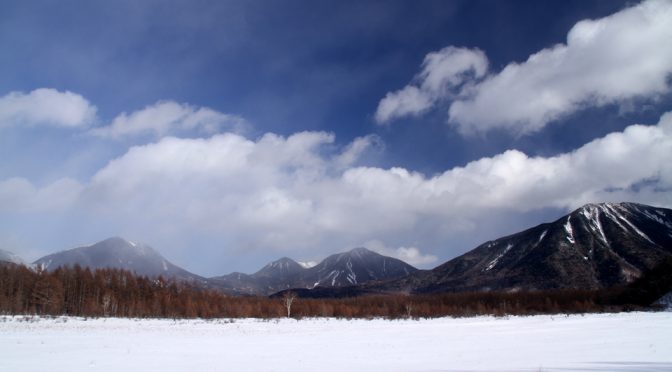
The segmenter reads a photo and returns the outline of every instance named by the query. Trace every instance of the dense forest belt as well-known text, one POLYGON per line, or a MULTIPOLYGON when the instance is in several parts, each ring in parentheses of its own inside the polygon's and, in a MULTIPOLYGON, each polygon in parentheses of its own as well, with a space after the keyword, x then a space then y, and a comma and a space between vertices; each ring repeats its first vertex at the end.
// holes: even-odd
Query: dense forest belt
MULTIPOLYGON (((78 266, 60 268, 53 271, 34 271, 20 265, 7 264, 0 267, 0 314, 22 314, 125 317, 198 318, 238 318, 242 317, 271 318, 287 316, 286 299, 262 297, 238 297, 180 282, 170 281, 163 278, 148 278, 118 269, 102 269, 93 271, 78 266)), ((291 305, 291 317, 336 317, 357 318, 380 317, 391 318, 493 315, 512 315, 619 311, 650 308, 652 303, 672 288, 672 260, 668 260, 632 284, 598 291, 562 290, 527 292, 479 292, 424 295, 382 294, 343 298, 296 298, 291 305)))

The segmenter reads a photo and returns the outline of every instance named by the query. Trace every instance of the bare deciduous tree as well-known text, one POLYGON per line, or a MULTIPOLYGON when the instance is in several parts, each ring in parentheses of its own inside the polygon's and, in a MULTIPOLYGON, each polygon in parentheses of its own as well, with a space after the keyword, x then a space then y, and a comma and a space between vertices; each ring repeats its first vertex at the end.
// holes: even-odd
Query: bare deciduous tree
POLYGON ((411 302, 407 302, 404 307, 406 312, 406 316, 407 318, 411 318, 413 309, 413 303, 411 302))
POLYGON ((288 291, 287 293, 286 291, 282 297, 282 300, 283 304, 287 311, 287 317, 289 318, 291 315, 291 307, 293 303, 297 296, 294 292, 288 291))

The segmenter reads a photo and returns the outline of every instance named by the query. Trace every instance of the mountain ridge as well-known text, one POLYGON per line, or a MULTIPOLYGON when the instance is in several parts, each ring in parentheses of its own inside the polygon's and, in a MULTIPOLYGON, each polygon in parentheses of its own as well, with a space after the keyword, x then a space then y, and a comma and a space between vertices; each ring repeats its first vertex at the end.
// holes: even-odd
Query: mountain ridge
POLYGON ((319 287, 340 287, 359 284, 377 280, 394 279, 418 270, 414 267, 400 260, 379 254, 362 247, 358 247, 346 252, 332 254, 313 267, 305 268, 297 262, 285 257, 268 264, 254 274, 231 273, 221 276, 209 278, 212 283, 241 294, 269 295, 282 290, 301 288, 308 289, 319 287))
POLYGON ((672 210, 633 203, 593 203, 587 204, 551 222, 543 223, 525 230, 483 243, 473 249, 430 270, 419 270, 398 259, 381 255, 362 247, 330 255, 314 266, 307 268, 291 258, 284 257, 268 263, 253 274, 235 272, 207 279, 191 273, 169 262, 150 246, 114 237, 89 246, 79 247, 45 256, 35 261, 35 265, 50 270, 61 264, 88 266, 92 268, 115 267, 130 270, 142 275, 153 276, 160 275, 199 283, 205 287, 231 294, 254 295, 268 295, 290 289, 300 289, 302 293, 319 289, 320 296, 328 296, 330 290, 339 288, 338 293, 431 293, 465 291, 573 289, 593 290, 631 282, 641 276, 662 260, 672 256, 672 210), (117 247, 112 250, 116 255, 106 255, 106 248, 117 247))
POLYGON ((598 289, 631 282, 672 254, 672 210, 633 203, 592 203, 587 204, 552 222, 540 224, 526 230, 483 243, 475 248, 430 270, 421 272, 374 287, 368 286, 367 290, 385 292, 433 293, 442 292, 506 290, 585 289, 598 289))

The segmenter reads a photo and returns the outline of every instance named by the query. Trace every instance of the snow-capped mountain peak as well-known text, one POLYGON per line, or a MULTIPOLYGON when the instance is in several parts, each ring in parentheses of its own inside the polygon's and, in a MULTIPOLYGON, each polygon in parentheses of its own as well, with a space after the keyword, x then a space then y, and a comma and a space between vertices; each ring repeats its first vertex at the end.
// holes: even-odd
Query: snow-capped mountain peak
POLYGON ((287 257, 283 257, 266 265, 252 276, 259 277, 284 277, 295 274, 305 269, 295 261, 287 257))

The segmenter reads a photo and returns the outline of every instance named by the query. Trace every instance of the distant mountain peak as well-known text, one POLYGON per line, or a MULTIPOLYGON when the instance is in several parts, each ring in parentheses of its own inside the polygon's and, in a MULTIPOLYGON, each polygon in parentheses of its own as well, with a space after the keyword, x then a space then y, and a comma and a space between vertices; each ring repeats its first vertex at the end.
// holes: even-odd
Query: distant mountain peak
POLYGON ((272 267, 277 268, 286 267, 291 265, 298 264, 296 261, 290 258, 286 257, 282 257, 267 264, 265 267, 272 267))
POLYGON ((136 243, 132 243, 128 240, 124 238, 117 236, 113 236, 115 237, 110 237, 94 244, 102 244, 100 243, 107 244, 116 244, 121 245, 136 246, 136 243))
POLYGON ((355 285, 374 280, 381 280, 402 277, 418 270, 414 267, 400 260, 390 257, 381 255, 377 253, 362 247, 358 247, 346 252, 335 254, 326 258, 319 264, 312 269, 316 274, 316 280, 312 287, 323 286, 332 286, 330 287, 355 285))
MULTIPOLYGON (((134 251, 141 255, 145 255, 158 254, 152 247, 146 244, 129 240, 121 237, 111 237, 95 244, 94 245, 99 245, 103 248, 108 249, 125 249, 129 250, 134 251)), ((92 245, 86 246, 91 248, 92 245)))
POLYGON ((387 257, 381 255, 366 248, 362 247, 357 247, 345 252, 338 253, 331 255, 317 265, 322 265, 327 263, 333 260, 337 261, 346 260, 350 261, 354 259, 359 260, 366 259, 369 257, 387 257))
POLYGON ((71 266, 78 265, 92 269, 111 268, 117 268, 132 271, 140 275, 153 277, 161 275, 165 277, 170 277, 182 280, 202 280, 202 278, 175 265, 166 259, 149 245, 135 242, 119 237, 111 237, 97 243, 67 250, 48 255, 36 260, 33 264, 48 270, 53 270, 60 266, 71 266))
POLYGON ((283 257, 279 259, 271 262, 266 265, 261 269, 251 276, 256 277, 274 277, 292 275, 301 271, 305 269, 301 265, 292 259, 287 257, 283 257))
POLYGON ((290 258, 286 257, 282 257, 282 258, 276 260, 270 263, 269 265, 274 265, 272 264, 281 265, 287 265, 295 263, 297 263, 296 261, 290 258))
POLYGON ((347 252, 349 254, 353 256, 357 256, 372 255, 378 255, 378 253, 372 251, 364 247, 356 247, 347 252))

